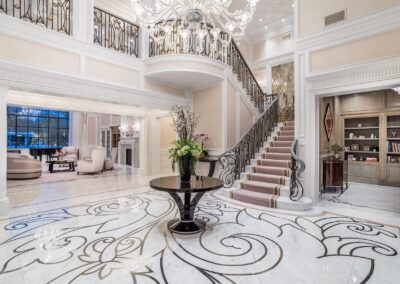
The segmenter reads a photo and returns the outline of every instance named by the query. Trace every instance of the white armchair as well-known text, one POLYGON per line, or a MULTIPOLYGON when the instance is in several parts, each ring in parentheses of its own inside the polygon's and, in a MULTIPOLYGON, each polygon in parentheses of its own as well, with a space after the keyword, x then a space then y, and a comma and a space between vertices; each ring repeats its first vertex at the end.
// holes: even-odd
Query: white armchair
POLYGON ((104 162, 105 158, 105 149, 103 148, 96 148, 98 149, 93 149, 91 155, 91 161, 89 161, 79 160, 77 164, 77 174, 82 173, 99 173, 103 171, 104 162))
POLYGON ((118 147, 113 147, 111 150, 111 157, 106 159, 105 158, 104 166, 105 170, 110 170, 114 169, 114 163, 115 163, 118 151, 118 147))

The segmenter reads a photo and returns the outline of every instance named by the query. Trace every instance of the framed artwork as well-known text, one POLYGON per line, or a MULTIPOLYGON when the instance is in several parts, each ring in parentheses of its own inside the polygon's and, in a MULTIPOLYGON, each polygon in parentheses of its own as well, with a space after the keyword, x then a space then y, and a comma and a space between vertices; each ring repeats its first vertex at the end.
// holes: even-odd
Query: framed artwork
POLYGON ((331 111, 330 104, 327 104, 327 105, 324 117, 324 124, 325 130, 327 137, 328 142, 330 141, 333 130, 333 116, 331 111))
POLYGON ((359 144, 352 144, 351 146, 351 150, 354 151, 359 151, 359 144))

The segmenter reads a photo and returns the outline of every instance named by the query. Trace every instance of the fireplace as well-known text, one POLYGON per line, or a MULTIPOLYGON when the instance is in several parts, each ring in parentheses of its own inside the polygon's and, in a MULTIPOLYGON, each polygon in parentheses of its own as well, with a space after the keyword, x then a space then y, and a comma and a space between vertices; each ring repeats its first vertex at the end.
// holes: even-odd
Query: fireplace
POLYGON ((125 154, 126 159, 125 164, 131 166, 132 164, 132 149, 128 149, 130 148, 126 149, 126 156, 125 154))

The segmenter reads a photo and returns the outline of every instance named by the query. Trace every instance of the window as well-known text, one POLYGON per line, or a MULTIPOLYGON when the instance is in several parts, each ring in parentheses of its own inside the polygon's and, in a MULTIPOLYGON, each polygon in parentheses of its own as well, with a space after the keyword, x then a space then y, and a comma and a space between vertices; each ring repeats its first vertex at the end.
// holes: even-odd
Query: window
POLYGON ((69 112, 22 107, 8 106, 7 109, 7 122, 8 128, 7 133, 8 139, 8 148, 47 148, 68 146, 69 120, 69 112))

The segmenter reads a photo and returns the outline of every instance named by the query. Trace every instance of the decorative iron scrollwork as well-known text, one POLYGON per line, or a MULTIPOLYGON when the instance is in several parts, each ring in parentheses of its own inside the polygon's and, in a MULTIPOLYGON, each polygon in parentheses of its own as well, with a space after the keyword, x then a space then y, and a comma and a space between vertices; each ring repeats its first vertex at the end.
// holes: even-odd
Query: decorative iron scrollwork
POLYGON ((273 130, 277 122, 278 116, 277 99, 274 95, 270 95, 264 100, 269 103, 266 104, 264 112, 248 131, 243 135, 236 145, 219 156, 219 161, 223 167, 219 177, 224 183, 224 187, 231 187, 236 179, 239 179, 240 173, 245 171, 245 167, 250 164, 250 160, 254 158, 259 149, 267 139, 267 138, 273 130))
POLYGON ((45 27, 52 30, 70 35, 71 33, 71 17, 70 0, 0 0, 0 13, 4 13, 11 16, 45 27))
POLYGON ((94 8, 94 43, 104 47, 110 49, 130 55, 138 57, 139 47, 139 27, 136 25, 121 18, 104 11, 98 8, 94 8))
POLYGON ((301 175, 304 171, 306 166, 305 167, 305 163, 297 154, 298 138, 297 140, 296 138, 291 147, 291 169, 290 190, 290 199, 293 201, 297 201, 302 198, 302 197, 304 193, 304 189, 302 184, 300 180, 301 179, 301 175))
POLYGON ((258 83, 235 42, 233 40, 229 42, 227 33, 221 32, 217 36, 212 34, 212 26, 208 24, 205 28, 202 23, 201 29, 204 33, 200 35, 193 30, 185 28, 180 20, 171 20, 155 25, 154 31, 152 31, 149 40, 149 57, 171 54, 190 54, 207 57, 219 61, 232 67, 232 71, 236 74, 243 87, 249 96, 255 107, 259 109, 260 113, 264 112, 265 102, 265 95, 258 83), (181 33, 183 28, 186 33, 181 33))

